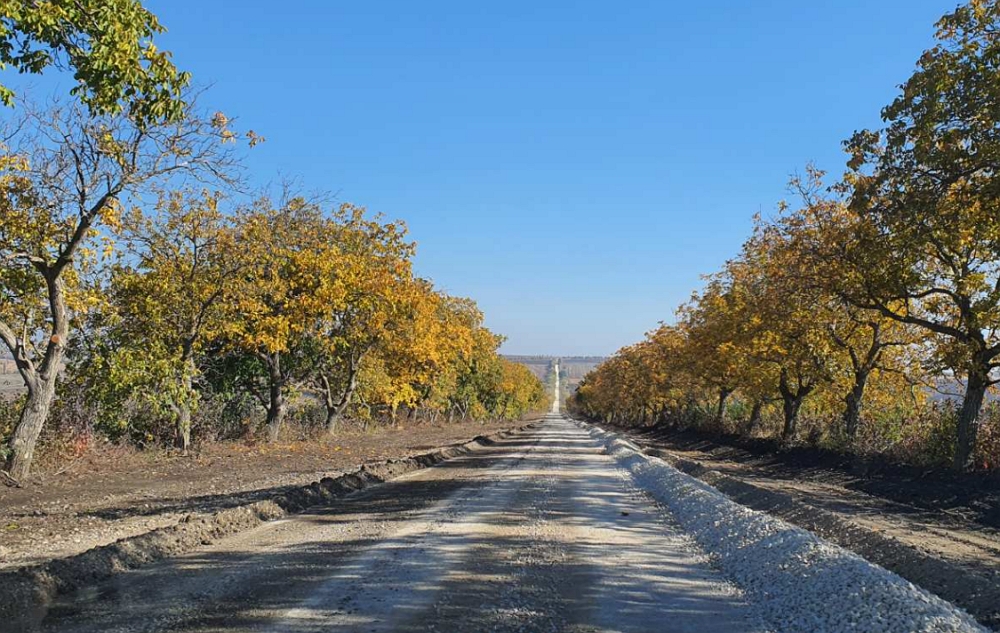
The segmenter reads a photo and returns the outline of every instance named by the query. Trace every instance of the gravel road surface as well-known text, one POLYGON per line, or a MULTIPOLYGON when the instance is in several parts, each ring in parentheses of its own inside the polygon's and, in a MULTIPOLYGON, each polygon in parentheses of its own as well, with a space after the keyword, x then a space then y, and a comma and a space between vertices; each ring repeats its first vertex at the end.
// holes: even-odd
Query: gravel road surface
POLYGON ((726 582, 670 517, 631 485, 631 480, 584 430, 552 414, 541 425, 434 468, 419 471, 349 497, 337 506, 277 521, 186 555, 126 574, 57 603, 37 629, 41 631, 180 631, 184 632, 261 631, 293 633, 351 631, 568 631, 575 632, 654 631, 701 632, 762 630, 739 591, 726 582))

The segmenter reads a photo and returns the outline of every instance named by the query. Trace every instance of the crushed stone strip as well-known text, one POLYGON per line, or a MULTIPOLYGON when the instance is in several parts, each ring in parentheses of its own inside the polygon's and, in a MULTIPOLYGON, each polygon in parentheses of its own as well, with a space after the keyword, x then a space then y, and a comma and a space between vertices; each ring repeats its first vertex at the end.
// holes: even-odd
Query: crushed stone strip
POLYGON ((661 459, 675 468, 708 484, 739 504, 784 520, 819 536, 895 573, 968 612, 983 625, 995 631, 1000 631, 1000 586, 998 574, 983 575, 924 550, 919 543, 910 543, 844 515, 816 506, 785 491, 762 486, 709 468, 697 461, 678 456, 668 450, 642 445, 644 453, 661 459))
POLYGON ((741 587, 765 621, 777 631, 810 633, 855 631, 895 633, 984 633, 988 631, 964 611, 861 557, 769 515, 743 507, 710 486, 678 470, 659 459, 642 454, 638 447, 601 428, 580 423, 593 437, 602 441, 610 455, 635 478, 638 484, 669 509, 678 521, 717 562, 722 571, 741 587))

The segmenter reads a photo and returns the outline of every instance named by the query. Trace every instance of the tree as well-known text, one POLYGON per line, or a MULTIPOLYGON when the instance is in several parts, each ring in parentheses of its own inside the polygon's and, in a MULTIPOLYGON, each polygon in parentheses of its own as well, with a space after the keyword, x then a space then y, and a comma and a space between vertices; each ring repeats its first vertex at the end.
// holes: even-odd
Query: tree
POLYGON ((639 343, 623 348, 588 374, 582 382, 568 404, 573 409, 611 424, 628 425, 645 425, 664 422, 671 414, 678 420, 684 419, 690 412, 696 380, 688 371, 689 367, 682 359, 688 342, 685 331, 679 327, 662 324, 639 343))
POLYGON ((79 273, 93 261, 92 243, 101 236, 100 227, 114 231, 120 227, 121 208, 152 184, 184 175, 228 180, 233 166, 230 150, 220 143, 229 131, 188 111, 183 118, 168 124, 141 124, 126 114, 93 118, 74 107, 39 113, 32 112, 9 133, 9 146, 3 157, 0 244, 0 340, 9 348, 29 393, 18 424, 10 440, 7 468, 10 477, 19 481, 29 473, 37 440, 48 415, 75 313, 87 307, 81 302, 79 273))
POLYGON ((547 402, 545 385, 524 365, 497 356, 501 364, 499 383, 497 387, 496 405, 493 410, 494 416, 500 419, 516 419, 531 411, 539 408, 547 402))
POLYGON ((344 295, 341 302, 331 302, 318 321, 314 338, 316 370, 311 379, 320 391, 327 411, 326 425, 328 433, 334 433, 356 391, 363 361, 399 333, 407 314, 407 287, 412 275, 410 262, 414 245, 405 241, 406 229, 399 223, 384 223, 377 219, 367 219, 363 208, 345 204, 339 210, 337 275, 343 287, 344 295))
POLYGON ((307 358, 316 324, 332 309, 342 309, 346 295, 343 280, 338 269, 342 253, 338 242, 339 226, 326 217, 321 205, 301 197, 291 197, 276 206, 268 198, 260 198, 241 218, 240 250, 247 263, 242 269, 238 284, 234 290, 233 315, 227 325, 227 335, 236 349, 254 355, 267 371, 265 385, 249 385, 267 411, 267 426, 271 441, 277 440, 287 411, 286 392, 296 383, 301 383, 311 367, 307 358))
POLYGON ((425 409, 436 415, 443 412, 454 415, 462 361, 472 355, 475 344, 474 333, 475 325, 481 322, 482 315, 472 301, 449 296, 435 290, 429 281, 424 280, 412 288, 412 317, 400 341, 401 347, 397 352, 399 369, 415 395, 412 405, 414 411, 425 409))
POLYGON ((736 301, 742 303, 745 316, 742 322, 746 332, 740 335, 748 342, 749 353, 759 362, 771 365, 777 374, 777 388, 781 397, 784 421, 782 437, 790 440, 796 433, 799 413, 806 398, 822 385, 832 380, 838 358, 829 340, 822 317, 817 317, 814 295, 800 283, 803 275, 800 269, 803 263, 788 246, 782 235, 774 227, 758 221, 753 236, 745 243, 741 257, 728 263, 726 270, 736 301))
POLYGON ((176 423, 178 444, 185 455, 190 445, 192 413, 199 399, 195 384, 200 372, 199 363, 205 344, 221 336, 230 315, 236 279, 246 264, 245 259, 237 256, 237 233, 231 217, 219 208, 221 195, 215 192, 178 190, 161 193, 155 208, 150 214, 134 208, 124 219, 122 237, 132 265, 117 267, 112 275, 109 291, 113 323, 112 344, 100 357, 87 360, 109 373, 102 379, 107 383, 114 374, 127 375, 127 391, 141 391, 146 399, 166 410, 176 423), (113 372, 107 365, 127 363, 128 372, 113 372))
POLYGON ((994 0, 973 0, 937 22, 937 44, 920 58, 917 70, 904 85, 900 96, 882 112, 885 130, 857 132, 848 142, 852 211, 869 222, 873 234, 857 241, 852 260, 859 269, 866 271, 864 293, 852 298, 855 305, 881 312, 884 316, 928 331, 943 341, 938 350, 950 358, 955 370, 964 377, 966 388, 957 423, 954 468, 970 468, 985 391, 997 381, 993 374, 1000 351, 1000 234, 1000 136, 996 134, 1000 109, 1000 75, 996 72, 1000 51, 1000 4, 994 0))
POLYGON ((478 419, 496 411, 503 396, 500 384, 503 372, 502 361, 496 353, 504 339, 481 325, 481 313, 476 309, 476 315, 469 314, 476 320, 470 322, 473 344, 469 354, 460 356, 457 368, 458 372, 454 390, 450 396, 451 410, 461 414, 462 419, 472 418, 478 419))
POLYGON ((432 345, 441 350, 437 366, 433 393, 437 399, 436 405, 447 411, 450 420, 456 413, 464 420, 471 416, 476 417, 480 405, 478 380, 480 373, 486 371, 503 339, 482 326, 484 315, 472 299, 443 295, 437 314, 439 325, 432 345))
POLYGON ((802 201, 801 207, 790 213, 785 213, 774 223, 774 228, 782 237, 789 257, 799 263, 786 269, 803 291, 811 295, 817 318, 824 322, 832 343, 846 356, 846 372, 849 376, 844 394, 843 431, 849 442, 855 441, 868 381, 879 374, 894 374, 911 382, 917 381, 922 369, 909 352, 922 341, 914 326, 887 317, 879 311, 858 305, 850 299, 863 294, 865 270, 853 267, 851 253, 860 238, 872 234, 868 221, 853 214, 840 197, 829 195, 844 190, 842 185, 825 190, 823 184, 824 173, 810 164, 804 177, 795 176, 789 185, 802 201))
POLYGON ((685 330, 686 342, 675 361, 684 363, 686 372, 703 384, 716 395, 715 422, 720 425, 724 420, 727 400, 738 389, 751 381, 748 370, 757 369, 748 355, 746 341, 742 340, 744 316, 739 309, 740 305, 727 287, 724 279, 717 276, 711 278, 703 291, 694 295, 691 301, 678 311, 679 325, 685 330))
MULTIPOLYGON (((0 69, 10 66, 22 73, 40 73, 50 67, 72 71, 77 85, 71 91, 88 109, 91 114, 99 116, 126 112, 133 121, 143 126, 181 119, 185 113, 183 92, 190 80, 190 74, 175 69, 169 52, 158 50, 152 39, 165 31, 156 17, 135 0, 49 0, 41 3, 22 0, 1 0, 0 5, 0 69)), ((7 105, 12 104, 15 94, 10 88, 0 85, 0 101, 7 105)))

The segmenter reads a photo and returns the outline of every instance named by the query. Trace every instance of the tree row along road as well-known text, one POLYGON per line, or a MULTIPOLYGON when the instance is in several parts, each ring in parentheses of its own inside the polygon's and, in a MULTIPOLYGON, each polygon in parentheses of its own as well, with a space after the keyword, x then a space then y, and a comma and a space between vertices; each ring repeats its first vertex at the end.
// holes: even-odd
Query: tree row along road
POLYGON ((195 632, 248 630, 299 633, 327 631, 652 631, 760 631, 740 593, 723 580, 692 542, 663 511, 631 486, 631 481, 602 450, 602 444, 556 413, 537 425, 471 454, 348 497, 336 507, 313 511, 267 525, 184 556, 128 573, 55 605, 39 628, 44 631, 174 631, 195 632))

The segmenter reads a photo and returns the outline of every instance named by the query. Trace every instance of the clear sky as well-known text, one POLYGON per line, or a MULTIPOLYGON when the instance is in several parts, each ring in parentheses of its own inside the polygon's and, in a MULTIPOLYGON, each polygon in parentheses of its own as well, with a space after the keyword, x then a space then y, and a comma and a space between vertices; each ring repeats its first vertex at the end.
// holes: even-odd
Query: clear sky
POLYGON ((407 221, 419 246, 417 269, 450 293, 474 297, 486 313, 488 326, 510 337, 503 351, 512 353, 607 354, 638 339, 661 320, 670 320, 677 305, 739 249, 756 211, 771 212, 786 193, 787 176, 810 160, 839 175, 844 162, 839 143, 855 129, 874 125, 923 50, 932 44, 933 22, 956 5, 954 0, 722 0, 714 2, 473 1, 207 0, 147 0, 170 33, 159 41, 200 84, 213 84, 205 100, 268 138, 250 157, 252 173, 261 182, 294 175, 305 188, 335 191, 340 198, 407 221))

